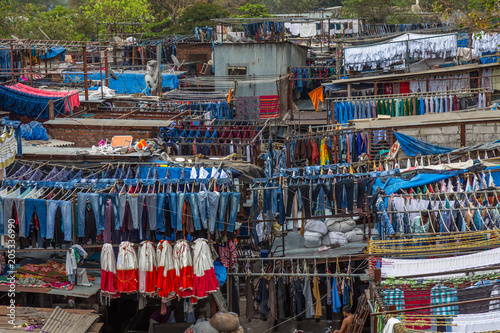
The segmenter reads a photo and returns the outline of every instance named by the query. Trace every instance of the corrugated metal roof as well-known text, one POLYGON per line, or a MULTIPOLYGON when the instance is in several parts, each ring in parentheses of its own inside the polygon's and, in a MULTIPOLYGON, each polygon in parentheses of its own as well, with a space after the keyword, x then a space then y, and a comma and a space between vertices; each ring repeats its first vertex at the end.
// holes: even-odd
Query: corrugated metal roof
POLYGON ((98 315, 89 315, 71 314, 58 307, 57 306, 41 330, 42 331, 48 333, 86 333, 92 325, 99 317, 98 315))

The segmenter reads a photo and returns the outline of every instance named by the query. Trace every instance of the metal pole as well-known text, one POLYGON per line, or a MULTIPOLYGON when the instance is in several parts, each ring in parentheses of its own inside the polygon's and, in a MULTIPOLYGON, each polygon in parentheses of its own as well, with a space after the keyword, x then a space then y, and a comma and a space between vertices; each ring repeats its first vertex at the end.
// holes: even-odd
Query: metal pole
POLYGON ((88 84, 87 65, 87 53, 86 46, 84 43, 83 48, 83 59, 84 75, 84 79, 85 97, 85 101, 88 101, 88 84))
POLYGON ((157 55, 157 60, 158 74, 158 78, 157 97, 158 95, 161 99, 162 93, 162 74, 161 63, 162 59, 161 55, 162 49, 162 45, 160 42, 157 46, 157 51, 156 49, 157 55))

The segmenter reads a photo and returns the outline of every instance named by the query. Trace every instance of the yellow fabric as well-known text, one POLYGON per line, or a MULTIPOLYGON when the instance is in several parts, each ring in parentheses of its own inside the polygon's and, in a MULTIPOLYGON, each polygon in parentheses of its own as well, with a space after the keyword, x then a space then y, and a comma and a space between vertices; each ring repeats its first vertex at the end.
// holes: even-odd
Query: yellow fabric
POLYGON ((14 162, 16 156, 17 150, 17 142, 15 137, 14 129, 9 132, 5 133, 0 136, 0 170, 5 168, 14 162))
POLYGON ((316 276, 314 276, 313 281, 313 295, 316 303, 315 304, 315 313, 314 318, 321 318, 322 314, 321 298, 319 288, 319 278, 316 276))
POLYGON ((315 110, 318 111, 319 103, 320 100, 322 102, 322 106, 324 106, 324 97, 323 88, 321 87, 319 87, 313 90, 314 91, 309 92, 309 96, 311 99, 313 103, 315 110))

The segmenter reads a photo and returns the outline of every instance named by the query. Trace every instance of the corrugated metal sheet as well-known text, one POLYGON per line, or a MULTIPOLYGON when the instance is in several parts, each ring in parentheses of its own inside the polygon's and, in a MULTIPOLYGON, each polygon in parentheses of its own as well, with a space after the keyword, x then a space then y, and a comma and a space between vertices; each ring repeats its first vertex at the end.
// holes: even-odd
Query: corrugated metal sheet
POLYGON ((57 306, 41 330, 41 332, 50 333, 86 333, 92 325, 99 317, 96 315, 87 315, 71 314, 58 307, 57 306))

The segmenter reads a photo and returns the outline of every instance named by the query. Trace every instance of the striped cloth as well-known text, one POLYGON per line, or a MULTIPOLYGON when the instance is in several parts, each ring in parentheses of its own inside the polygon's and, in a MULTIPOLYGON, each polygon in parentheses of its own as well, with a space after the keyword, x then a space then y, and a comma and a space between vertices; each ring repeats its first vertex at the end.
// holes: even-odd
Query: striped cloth
POLYGON ((386 307, 390 306, 395 305, 397 310, 403 310, 405 307, 404 296, 404 292, 400 289, 389 289, 383 291, 383 303, 384 301, 386 307))
POLYGON ((279 115, 279 96, 277 95, 271 95, 267 96, 260 96, 260 118, 262 119, 277 118, 279 115))
MULTIPOLYGON (((444 286, 436 286, 431 289, 431 305, 438 305, 443 304, 443 305, 451 303, 458 302, 457 293, 456 289, 444 286)), ((432 315, 440 315, 444 316, 453 315, 458 315, 458 306, 447 306, 445 307, 436 308, 432 309, 432 315)))
POLYGON ((13 129, 9 132, 4 133, 0 137, 0 169, 4 169, 12 163, 14 162, 17 151, 17 142, 15 136, 15 132, 13 129))

